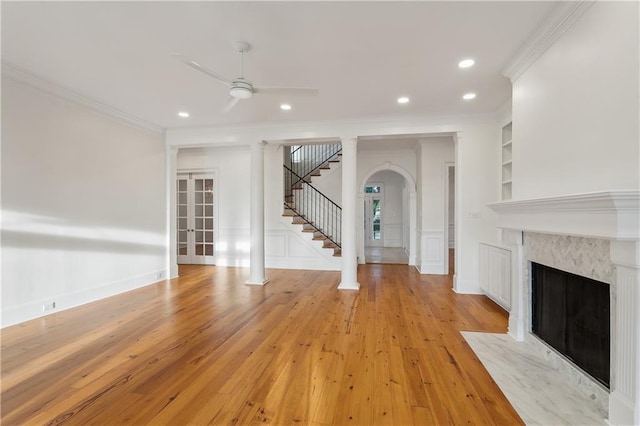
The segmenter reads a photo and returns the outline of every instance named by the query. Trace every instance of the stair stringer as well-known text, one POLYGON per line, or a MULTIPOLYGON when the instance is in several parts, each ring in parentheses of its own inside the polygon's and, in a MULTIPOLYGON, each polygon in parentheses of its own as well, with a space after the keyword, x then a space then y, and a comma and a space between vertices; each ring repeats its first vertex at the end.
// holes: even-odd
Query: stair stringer
POLYGON ((342 267, 341 257, 333 256, 333 250, 323 249, 323 241, 313 239, 313 233, 302 232, 302 225, 291 224, 291 217, 285 217, 280 218, 280 228, 267 230, 265 242, 266 250, 265 266, 268 268, 289 269, 330 270, 339 271, 342 267))

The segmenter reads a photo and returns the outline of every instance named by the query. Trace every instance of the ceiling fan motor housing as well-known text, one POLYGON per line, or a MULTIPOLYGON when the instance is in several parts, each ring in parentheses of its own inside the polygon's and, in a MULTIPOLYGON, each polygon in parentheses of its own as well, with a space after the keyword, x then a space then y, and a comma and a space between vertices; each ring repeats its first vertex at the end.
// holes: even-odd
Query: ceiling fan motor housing
POLYGON ((252 97, 253 93, 253 88, 251 84, 247 81, 240 78, 235 80, 231 83, 230 90, 230 95, 235 98, 242 99, 247 99, 252 97))

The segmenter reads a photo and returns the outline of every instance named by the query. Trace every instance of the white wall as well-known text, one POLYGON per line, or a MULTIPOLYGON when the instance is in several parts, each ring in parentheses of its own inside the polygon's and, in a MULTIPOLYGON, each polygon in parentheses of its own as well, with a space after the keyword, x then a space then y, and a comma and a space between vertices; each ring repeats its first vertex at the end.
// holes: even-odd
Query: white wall
POLYGON ((446 274, 448 265, 448 254, 446 250, 448 243, 448 221, 445 216, 446 190, 448 168, 445 163, 452 163, 455 158, 455 146, 452 137, 437 137, 435 138, 424 138, 418 143, 421 145, 420 154, 416 161, 421 162, 421 178, 418 184, 418 192, 422 194, 418 208, 423 213, 419 223, 420 233, 419 237, 420 251, 420 273, 435 274, 446 274))
POLYGON ((217 181, 216 185, 217 193, 213 195, 218 217, 215 223, 218 229, 214 230, 215 251, 215 264, 223 266, 249 266, 250 182, 250 151, 248 146, 203 148, 179 149, 177 159, 177 171, 205 170, 214 172, 217 181))
POLYGON ((53 95, 42 92, 7 78, 2 80, 2 325, 6 326, 43 315, 42 304, 56 302, 56 310, 66 309, 154 282, 167 275, 166 236, 165 149, 162 135, 143 130, 53 95))
POLYGON ((501 130, 498 120, 469 124, 456 136, 456 177, 456 213, 456 244, 454 290, 460 293, 482 293, 479 284, 479 242, 495 243, 499 241, 500 235, 497 229, 497 219, 495 213, 487 207, 488 200, 500 200, 500 172, 501 160, 499 155, 501 130))
POLYGON ((383 247, 403 247, 403 211, 408 208, 408 200, 406 205, 403 204, 403 200, 402 193, 405 181, 404 177, 395 172, 386 170, 374 173, 369 179, 367 183, 381 183, 383 186, 382 227, 383 247))
POLYGON ((639 65, 638 2, 595 2, 576 23, 527 70, 514 82, 513 95, 513 199, 524 199, 607 190, 640 189, 639 104, 639 65))

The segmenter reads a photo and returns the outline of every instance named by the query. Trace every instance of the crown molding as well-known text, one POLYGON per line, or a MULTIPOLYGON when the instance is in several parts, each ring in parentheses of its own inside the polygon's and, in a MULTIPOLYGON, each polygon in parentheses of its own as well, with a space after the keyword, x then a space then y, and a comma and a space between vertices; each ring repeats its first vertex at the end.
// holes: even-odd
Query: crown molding
POLYGON ((502 74, 514 82, 534 63, 595 3, 595 0, 580 0, 578 1, 562 1, 557 4, 540 26, 536 29, 503 70, 502 74))
POLYGON ((127 123, 139 128, 159 134, 163 134, 165 129, 159 126, 134 116, 123 111, 118 108, 99 101, 78 92, 74 90, 60 85, 43 77, 8 62, 2 61, 1 71, 2 75, 2 80, 6 78, 46 93, 66 100, 127 123))

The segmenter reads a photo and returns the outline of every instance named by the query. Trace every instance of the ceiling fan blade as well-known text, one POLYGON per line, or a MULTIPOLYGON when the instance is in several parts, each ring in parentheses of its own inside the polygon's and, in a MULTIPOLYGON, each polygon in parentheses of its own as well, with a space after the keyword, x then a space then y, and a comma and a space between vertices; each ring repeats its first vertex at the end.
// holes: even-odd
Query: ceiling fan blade
POLYGON ((238 98, 233 97, 229 97, 225 103, 225 104, 222 110, 224 111, 222 112, 229 112, 236 104, 239 100, 238 98))
POLYGON ((254 87, 254 94, 273 94, 280 95, 303 96, 314 96, 319 93, 319 89, 309 88, 281 87, 276 87, 262 86, 254 87))
POLYGON ((187 65, 215 79, 229 86, 231 85, 231 80, 224 77, 216 73, 201 65, 197 62, 190 59, 183 55, 177 54, 173 55, 187 65))

